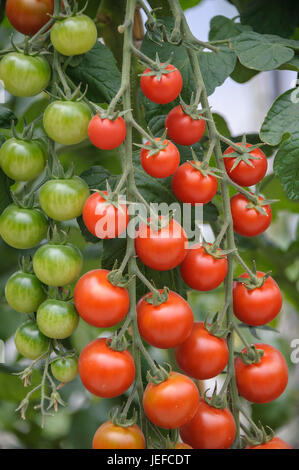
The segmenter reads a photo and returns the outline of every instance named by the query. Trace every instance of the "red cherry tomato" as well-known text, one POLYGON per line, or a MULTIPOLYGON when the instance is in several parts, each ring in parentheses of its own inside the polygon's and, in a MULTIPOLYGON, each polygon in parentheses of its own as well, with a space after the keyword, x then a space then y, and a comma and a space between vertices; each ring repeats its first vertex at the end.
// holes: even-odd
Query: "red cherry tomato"
POLYGON ((167 380, 159 384, 148 383, 143 396, 143 405, 145 413, 150 421, 163 428, 172 429, 178 428, 190 420, 196 412, 199 400, 199 393, 197 388, 191 379, 177 372, 171 372, 167 380))
MULTIPOLYGON (((97 192, 95 192, 87 199, 83 208, 83 220, 88 230, 97 237, 103 239, 109 239, 116 238, 124 232, 129 222, 129 216, 126 205, 120 203, 117 207, 108 201, 97 192)), ((107 191, 102 191, 103 194, 107 195, 107 191)))
POLYGON ((135 240, 135 246, 136 252, 143 264, 153 269, 163 271, 172 269, 180 264, 186 256, 188 239, 183 229, 179 223, 172 219, 167 226, 156 230, 150 226, 144 223, 140 224, 135 240))
POLYGON ((183 372, 194 378, 202 380, 209 379, 218 375, 224 369, 227 364, 229 356, 228 346, 225 339, 217 337, 209 333, 205 327, 203 322, 195 322, 191 333, 189 336, 183 343, 176 347, 175 352, 176 361, 183 372))
POLYGON ((127 314, 129 309, 129 295, 127 290, 123 287, 114 286, 107 278, 108 270, 101 269, 97 269, 85 273, 79 280, 76 285, 74 292, 74 302, 79 315, 88 323, 94 326, 102 328, 113 326, 120 322, 127 314))
POLYGON ((107 344, 107 338, 99 338, 88 344, 82 351, 80 355, 78 365, 80 378, 83 384, 88 391, 97 396, 104 398, 110 398, 118 396, 124 393, 131 385, 135 376, 135 366, 133 358, 128 350, 120 351, 111 350, 107 344))
POLYGON ((217 180, 215 176, 211 175, 205 175, 198 169, 191 165, 196 163, 194 161, 183 163, 175 172, 172 179, 172 189, 175 195, 180 201, 193 204, 200 203, 206 204, 215 196, 217 189, 217 180))
POLYGON ((124 119, 121 117, 116 118, 115 120, 111 120, 106 118, 102 118, 98 115, 95 115, 90 121, 88 127, 88 134, 89 138, 93 145, 103 150, 110 150, 115 148, 122 144, 126 136, 126 125, 124 119))
POLYGON ((6 5, 6 14, 11 24, 16 30, 25 35, 33 35, 39 31, 50 19, 50 15, 52 15, 54 11, 54 0, 7 0, 6 5))
POLYGON ((199 243, 191 246, 188 250, 187 256, 185 258, 180 267, 181 276, 186 284, 193 289, 200 291, 207 291, 212 290, 219 286, 222 283, 226 276, 228 267, 227 258, 224 256, 220 258, 216 258, 207 252, 202 245, 199 243))
POLYGON ((145 439, 143 434, 140 428, 135 424, 126 427, 122 427, 114 424, 111 421, 107 421, 100 426, 97 430, 94 436, 92 445, 93 449, 145 449, 145 439))
POLYGON ((271 440, 265 443, 254 446, 247 446, 246 449, 292 449, 292 445, 291 447, 288 443, 281 439, 277 437, 273 437, 271 440))
MULTIPOLYGON (((233 222, 234 231, 239 234, 248 237, 260 235, 262 233, 268 228, 271 222, 272 218, 272 213, 270 205, 266 205, 262 206, 266 213, 267 214, 262 214, 254 208, 249 208, 245 207, 249 204, 249 200, 243 195, 238 193, 232 197, 230 203, 231 207, 231 211, 233 222)), ((259 199, 261 200, 264 198, 260 197, 259 199)))
POLYGON ((192 145, 199 141, 202 137, 204 133, 205 129, 205 121, 202 119, 192 119, 192 117, 185 113, 180 105, 178 105, 169 112, 167 116, 165 121, 165 125, 169 138, 178 144, 183 145, 192 145))
MULTIPOLYGON (((149 156, 149 150, 142 148, 140 156, 141 160, 141 164, 144 170, 150 175, 156 178, 163 178, 168 177, 174 173, 178 167, 180 162, 180 156, 179 152, 177 148, 172 142, 165 139, 162 143, 167 146, 153 155, 149 156)), ((150 144, 150 142, 146 142, 146 146, 150 144)), ((161 139, 157 138, 155 139, 158 141, 161 139)))
MULTIPOLYGON (((247 365, 243 363, 240 357, 236 358, 235 363, 236 378, 239 394, 251 402, 256 403, 267 403, 272 401, 279 397, 282 394, 286 387, 288 382, 288 371, 287 364, 282 354, 276 349, 269 345, 260 343, 255 345, 257 349, 261 349, 265 352, 259 363, 255 364, 255 363, 247 365)), ((242 352, 246 352, 245 348, 242 352)))
POLYGON ((147 294, 140 299, 137 306, 137 313, 138 325, 141 336, 150 344, 155 347, 165 349, 172 348, 180 344, 187 339, 191 332, 193 324, 193 313, 188 303, 178 294, 169 290, 168 300, 157 306, 147 302, 147 298, 152 298, 152 294, 147 294))
MULTIPOLYGON (((236 161, 236 157, 228 158, 223 158, 227 173, 232 181, 242 186, 251 186, 256 184, 263 179, 266 173, 267 169, 267 159, 264 153, 258 148, 257 148, 249 152, 252 156, 258 159, 250 159, 250 165, 244 161, 240 161, 237 166, 233 170, 232 168, 236 161)), ((235 150, 230 146, 225 150, 224 155, 235 152, 235 150)), ((247 143, 246 145, 247 149, 253 145, 247 143)), ((235 144, 241 146, 241 143, 235 144)))
POLYGON ((195 449, 228 449, 233 444, 236 433, 236 425, 232 414, 228 408, 222 409, 218 409, 211 406, 204 401, 204 399, 200 398, 198 409, 194 417, 182 427, 180 429, 180 435, 183 441, 190 445, 195 449))
POLYGON ((170 64, 166 68, 167 71, 173 71, 169 73, 163 73, 160 79, 155 75, 145 75, 148 73, 153 71, 149 68, 146 69, 141 77, 140 86, 144 94, 147 98, 153 102, 160 104, 164 104, 169 103, 177 98, 181 91, 183 84, 182 76, 177 68, 170 64))
MULTIPOLYGON (((242 282, 235 281, 233 289, 233 297, 234 313, 238 319, 247 324, 254 326, 263 325, 273 320, 280 312, 282 305, 282 294, 277 284, 272 277, 268 277, 262 286, 249 290, 246 287, 242 282)), ((266 274, 262 272, 257 272, 258 279, 261 278, 266 274)), ((243 273, 240 277, 247 279, 250 277, 247 273, 243 273)))

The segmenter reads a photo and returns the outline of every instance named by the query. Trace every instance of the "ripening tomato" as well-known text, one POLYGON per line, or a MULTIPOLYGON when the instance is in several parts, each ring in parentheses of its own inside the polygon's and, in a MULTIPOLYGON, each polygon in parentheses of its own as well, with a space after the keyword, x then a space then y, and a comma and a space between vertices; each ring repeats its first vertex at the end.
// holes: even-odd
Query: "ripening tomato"
POLYGON ((64 179, 56 179, 48 180, 42 187, 39 196, 40 205, 43 211, 52 219, 60 221, 66 221, 78 217, 82 214, 84 205, 90 193, 87 183, 81 178, 77 176, 73 176, 72 178, 64 179))
MULTIPOLYGON (((260 235, 262 233, 268 228, 271 222, 272 218, 272 213, 270 205, 261 206, 267 214, 263 214, 254 208, 249 208, 245 207, 249 204, 249 200, 243 195, 238 193, 232 197, 230 203, 231 207, 231 211, 233 222, 234 231, 239 234, 248 237, 260 235)), ((260 197, 258 198, 261 200, 264 198, 260 197)))
POLYGON ((82 14, 78 14, 61 19, 57 19, 51 29, 50 38, 51 36, 51 41, 55 49, 62 55, 69 56, 84 54, 90 50, 95 45, 97 38, 97 29, 93 20, 89 17, 82 14))
POLYGON ((59 382, 66 383, 71 381, 75 379, 78 374, 78 361, 76 357, 69 357, 59 357, 51 362, 51 371, 53 375, 59 382))
POLYGON ((223 371, 228 362, 229 356, 228 346, 225 339, 214 336, 206 329, 203 322, 195 322, 191 333, 187 339, 181 344, 175 348, 175 355, 177 363, 183 372, 194 378, 202 380, 209 379, 216 376, 223 371))
POLYGON ((48 227, 48 223, 46 218, 42 212, 38 209, 27 209, 19 207, 15 204, 10 204, 2 213, 0 217, 0 235, 7 244, 18 249, 27 249, 32 248, 39 244, 46 236, 48 227))
POLYGON ((5 55, 0 62, 0 79, 3 81, 5 89, 13 95, 20 97, 29 97, 37 95, 46 88, 50 80, 51 75, 51 71, 48 61, 42 56, 31 56, 18 52, 12 52, 5 55))
MULTIPOLYGON (((95 192, 89 196, 84 205, 83 210, 83 220, 88 230, 95 236, 102 239, 109 239, 116 238, 124 232, 129 222, 129 216, 127 208, 125 204, 120 202, 116 208, 114 204, 108 202, 99 192, 95 192)), ((107 196, 107 191, 102 191, 103 194, 107 196)))
POLYGON ((128 291, 123 287, 115 286, 108 281, 107 276, 110 271, 103 269, 95 269, 84 274, 77 282, 74 292, 74 302, 79 315, 88 323, 94 326, 103 328, 113 326, 120 322, 128 313, 130 301, 128 291))
POLYGON ((146 300, 152 298, 152 294, 147 294, 141 298, 137 305, 137 314, 138 326, 141 336, 150 344, 155 347, 165 349, 172 348, 180 344, 187 339, 191 332, 193 324, 193 313, 191 308, 185 299, 175 292, 169 290, 168 298, 165 302, 156 306, 146 300))
MULTIPOLYGON (((234 313, 238 319, 247 324, 254 326, 263 325, 273 320, 280 312, 282 305, 282 294, 277 284, 271 276, 269 276, 261 287, 257 287, 253 289, 247 289, 245 285, 238 281, 234 281, 233 294, 233 299, 234 313)), ((248 280, 250 276, 247 273, 243 273, 240 277, 248 280)), ((258 278, 261 278, 266 274, 262 272, 257 272, 258 278)))
POLYGON ((145 70, 140 80, 140 85, 141 89, 146 97, 153 102, 160 104, 164 104, 169 103, 174 100, 178 97, 181 91, 183 84, 182 76, 177 68, 171 64, 166 66, 166 71, 172 71, 167 73, 163 73, 159 79, 156 75, 145 75, 153 71, 149 68, 145 69, 145 70))
POLYGON ((124 427, 113 424, 111 421, 107 421, 100 426, 97 430, 93 438, 92 449, 145 449, 145 439, 143 434, 140 428, 135 424, 128 426, 124 427))
POLYGON ((188 444, 179 442, 179 443, 176 444, 174 448, 175 449, 191 449, 193 448, 189 445, 188 444))
POLYGON ((93 145, 103 150, 110 150, 116 148, 124 142, 126 135, 126 125, 124 119, 121 117, 117 117, 114 121, 107 118, 102 118, 98 115, 95 115, 91 120, 88 127, 88 136, 93 145))
POLYGON ((292 445, 291 447, 288 443, 281 439, 277 437, 273 437, 271 440, 262 444, 257 445, 253 446, 247 446, 246 449, 292 449, 292 445))
POLYGON ((192 145, 199 141, 203 136, 205 129, 205 123, 204 119, 194 119, 183 111, 182 107, 178 105, 169 112, 167 116, 165 121, 165 125, 169 138, 178 144, 183 145, 192 145))
POLYGON ((74 306, 71 302, 53 299, 48 299, 39 306, 36 317, 37 324, 41 332, 47 337, 55 339, 63 339, 69 337, 74 332, 78 325, 79 317, 74 306))
POLYGON ((33 35, 39 31, 49 20, 54 11, 54 0, 7 0, 6 5, 6 14, 11 24, 16 30, 25 35, 33 35))
POLYGON ((133 358, 128 350, 120 351, 112 350, 107 343, 107 338, 99 338, 88 344, 82 351, 79 358, 79 372, 82 383, 88 391, 97 396, 104 398, 110 398, 118 396, 124 393, 131 385, 135 376, 135 366, 133 358))
MULTIPOLYGON (((162 143, 167 146, 155 154, 149 156, 149 152, 146 148, 142 148, 140 156, 141 164, 143 168, 147 173, 153 177, 158 178, 164 178, 168 177, 174 173, 177 169, 179 165, 180 161, 180 155, 178 150, 176 146, 169 140, 165 139, 162 143)), ((146 142, 145 146, 146 145, 150 145, 150 142, 146 142)), ((159 141, 160 137, 155 140, 159 141)))
POLYGON ((172 189, 175 195, 181 202, 194 204, 199 203, 205 204, 212 200, 217 191, 217 178, 211 174, 205 175, 201 172, 200 167, 196 168, 193 166, 196 162, 192 161, 183 163, 175 172, 172 179, 172 189))
POLYGON ((56 100, 47 106, 43 116, 43 122, 44 128, 49 137, 56 142, 65 145, 72 145, 80 143, 87 137, 88 131, 88 125, 92 116, 89 108, 84 102, 78 102, 62 100, 56 100))
POLYGON ((46 295, 42 284, 34 274, 17 271, 7 281, 5 288, 5 296, 9 305, 17 311, 21 313, 34 313, 45 299, 46 295))
POLYGON ((28 141, 16 138, 10 138, 0 147, 0 164, 5 174, 15 181, 29 181, 37 178, 41 174, 45 167, 46 163, 46 152, 41 142, 34 140, 28 141))
POLYGON ((232 414, 228 408, 220 409, 213 407, 206 403, 204 399, 200 398, 198 408, 195 416, 182 427, 180 429, 180 435, 183 441, 190 445, 195 449, 226 449, 230 448, 234 441, 236 433, 236 425, 232 414))
POLYGON ((217 258, 207 252, 203 246, 199 243, 193 245, 189 248, 186 256, 180 267, 181 276, 186 284, 193 289, 200 291, 206 291, 213 290, 221 284, 225 278, 227 273, 228 265, 226 256, 222 256, 217 258))
POLYGON ((35 321, 29 320, 24 323, 18 327, 16 331, 15 338, 15 344, 18 351, 21 354, 25 357, 34 360, 38 358, 48 350, 50 342, 49 338, 48 338, 41 333, 35 321))
MULTIPOLYGON (((241 186, 251 186, 256 184, 262 180, 266 173, 267 169, 267 159, 264 153, 258 148, 257 148, 249 152, 255 158, 251 159, 249 158, 251 164, 245 163, 247 162, 241 160, 234 169, 232 169, 234 165, 236 160, 236 156, 229 158, 227 157, 223 159, 227 173, 231 179, 233 181, 241 186)), ((230 154, 236 151, 230 146, 225 150, 224 155, 230 154)), ((247 149, 253 145, 246 143, 247 149)), ((235 144, 241 146, 241 143, 235 144)))
POLYGON ((197 388, 193 381, 188 377, 176 372, 171 372, 168 379, 159 384, 148 383, 143 396, 143 405, 145 413, 150 421, 163 428, 172 429, 178 428, 192 419, 197 410, 199 402, 199 393, 197 388))
MULTIPOLYGON (((282 394, 286 387, 288 382, 288 369, 286 361, 280 351, 269 345, 260 343, 255 345, 257 350, 258 349, 265 351, 259 362, 247 365, 243 363, 241 358, 237 357, 235 360, 235 364, 236 378, 239 394, 247 400, 254 403, 267 403, 272 401, 279 397, 282 394)), ((246 352, 245 348, 242 352, 246 352)))
POLYGON ((185 232, 179 223, 172 219, 171 219, 168 225, 156 230, 156 229, 145 223, 141 223, 138 229, 135 240, 135 247, 137 255, 143 264, 153 269, 164 271, 172 269, 180 264, 184 259, 187 253, 187 248, 188 240, 185 232))

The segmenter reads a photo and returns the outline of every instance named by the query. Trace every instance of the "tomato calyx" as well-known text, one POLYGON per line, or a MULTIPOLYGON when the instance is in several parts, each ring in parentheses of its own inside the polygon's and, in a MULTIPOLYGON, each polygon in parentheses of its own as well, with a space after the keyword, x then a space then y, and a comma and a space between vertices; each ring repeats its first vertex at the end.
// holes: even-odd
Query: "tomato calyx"
POLYGON ((158 306, 167 301, 169 296, 169 291, 170 291, 168 287, 164 287, 164 289, 162 290, 158 290, 156 289, 154 290, 145 297, 145 301, 150 304, 154 306, 158 306))
POLYGON ((167 380, 172 370, 172 368, 170 364, 166 363, 168 370, 154 361, 155 367, 154 375, 152 375, 151 371, 148 371, 146 377, 148 382, 152 383, 156 385, 157 385, 167 380))
POLYGON ((271 273, 271 271, 269 271, 261 276, 258 276, 255 263, 253 260, 253 268, 249 275, 249 277, 243 277, 243 275, 240 276, 236 278, 234 278, 234 281, 238 282, 243 284, 246 289, 250 291, 259 288, 263 287, 264 284, 266 280, 270 277, 271 273))
POLYGON ((143 144, 134 143, 134 145, 142 149, 148 150, 148 154, 146 156, 147 159, 153 156, 158 154, 161 151, 166 149, 170 142, 168 139, 166 139, 167 130, 165 129, 162 136, 160 137, 155 138, 152 133, 148 126, 148 129, 149 135, 152 139, 143 144))
POLYGON ((271 427, 267 426, 266 425, 267 430, 267 432, 265 428, 260 421, 259 421, 257 425, 255 423, 255 426, 251 426, 250 429, 245 431, 245 435, 243 437, 244 442, 245 440, 245 445, 254 446, 264 444, 270 441, 274 438, 275 434, 275 433, 271 427))
POLYGON ((257 349, 255 345, 251 344, 248 348, 236 354, 240 357, 242 361, 245 365, 258 364, 263 356, 265 352, 261 349, 257 349))
POLYGON ((207 393, 210 389, 206 389, 204 393, 203 399, 208 405, 218 409, 223 409, 227 408, 227 405, 226 390, 222 391, 221 390, 219 394, 217 394, 217 383, 216 381, 212 395, 208 398, 207 393))
POLYGON ((125 428, 132 426, 137 423, 138 415, 137 411, 134 407, 133 412, 131 418, 128 418, 126 404, 122 407, 117 406, 112 408, 109 412, 109 418, 114 425, 125 428))
POLYGON ((124 275, 123 276, 122 270, 118 269, 113 269, 107 274, 107 278, 110 283, 115 286, 122 287, 127 287, 131 280, 131 279, 128 274, 124 275))
POLYGON ((61 245, 65 245, 67 242, 69 234, 69 228, 65 230, 65 227, 63 227, 56 223, 51 222, 49 227, 48 230, 47 237, 49 245, 50 244, 61 245))
POLYGON ((22 255, 24 256, 20 256, 18 262, 19 270, 25 273, 31 274, 34 273, 33 266, 33 260, 31 255, 25 256, 27 255, 22 255))
POLYGON ((57 20, 57 21, 65 19, 69 17, 78 16, 82 15, 86 9, 88 5, 87 1, 84 6, 81 10, 79 10, 79 6, 77 1, 73 1, 73 7, 71 7, 68 1, 64 0, 63 0, 62 4, 62 8, 64 8, 65 14, 62 9, 58 14, 49 15, 51 19, 57 20))
POLYGON ((173 69, 168 69, 166 68, 170 65, 173 55, 173 51, 171 54, 168 60, 167 61, 162 63, 160 60, 158 53, 156 51, 156 54, 155 61, 152 60, 149 67, 147 63, 146 63, 142 61, 142 58, 140 61, 144 66, 151 69, 151 70, 147 72, 143 72, 140 76, 155 76, 158 81, 160 81, 163 75, 166 75, 178 70, 175 66, 173 69))
POLYGON ((257 149, 266 144, 263 143, 257 144, 254 145, 247 144, 246 139, 246 135, 244 135, 241 142, 234 144, 240 148, 235 147, 233 152, 227 153, 228 154, 223 154, 223 158, 235 158, 235 161, 230 171, 231 172, 236 168, 241 161, 245 162, 249 166, 254 168, 254 163, 253 165, 252 160, 258 160, 261 158, 255 156, 250 153, 257 149))
POLYGON ((226 338, 229 333, 231 330, 231 324, 226 327, 223 326, 223 321, 221 313, 217 312, 213 317, 212 321, 209 324, 208 320, 209 314, 206 318, 204 322, 204 326, 205 328, 210 334, 219 338, 226 338))
POLYGON ((198 109, 198 102, 197 102, 192 93, 191 97, 190 104, 185 103, 181 97, 180 98, 180 104, 181 108, 185 114, 189 116, 194 120, 210 120, 202 115, 208 110, 206 108, 198 109))
POLYGON ((111 349, 115 351, 123 352, 123 351, 127 350, 128 346, 128 341, 124 333, 123 335, 121 329, 119 329, 110 336, 112 337, 107 338, 106 342, 108 347, 111 349))
POLYGON ((261 214, 266 216, 269 217, 269 215, 267 212, 263 207, 273 203, 277 202, 279 201, 274 199, 272 200, 265 200, 263 197, 259 196, 257 196, 255 201, 248 201, 248 203, 245 207, 247 208, 245 209, 254 209, 261 214))

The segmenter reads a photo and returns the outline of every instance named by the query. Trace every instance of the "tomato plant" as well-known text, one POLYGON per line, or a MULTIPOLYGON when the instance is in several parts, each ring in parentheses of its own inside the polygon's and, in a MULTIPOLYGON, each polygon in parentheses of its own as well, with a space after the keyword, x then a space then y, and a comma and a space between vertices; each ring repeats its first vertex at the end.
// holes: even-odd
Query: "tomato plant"
POLYGON ((88 136, 93 145, 101 149, 106 150, 110 150, 119 147, 123 142, 126 136, 126 126, 125 122, 122 117, 118 117, 114 120, 106 118, 102 118, 98 115, 95 115, 90 121, 88 128, 88 136))
POLYGON ((140 428, 135 424, 131 426, 122 427, 112 423, 111 421, 105 422, 99 427, 94 435, 92 445, 93 449, 145 449, 145 439, 143 434, 140 428))
POLYGON ((186 162, 179 167, 174 174, 172 180, 172 189, 175 195, 180 201, 193 204, 200 203, 206 204, 208 202, 212 200, 216 193, 217 189, 217 180, 215 176, 210 174, 205 174, 200 168, 200 164, 196 165, 194 161, 186 162))
POLYGON ((53 14, 54 10, 54 0, 6 0, 6 13, 10 22, 16 30, 25 35, 32 35, 38 32, 39 29, 49 21, 49 14, 53 14))
POLYGON ((177 68, 170 64, 165 67, 165 72, 160 75, 156 75, 150 68, 146 68, 140 80, 140 85, 141 89, 146 97, 150 100, 156 103, 163 104, 169 103, 177 98, 181 91, 183 84, 182 76, 177 68))
POLYGON ((165 125, 169 138, 178 144, 183 145, 192 145, 199 141, 203 136, 205 129, 205 121, 202 119, 193 119, 190 115, 186 114, 180 105, 172 109, 168 114, 165 121, 165 125))

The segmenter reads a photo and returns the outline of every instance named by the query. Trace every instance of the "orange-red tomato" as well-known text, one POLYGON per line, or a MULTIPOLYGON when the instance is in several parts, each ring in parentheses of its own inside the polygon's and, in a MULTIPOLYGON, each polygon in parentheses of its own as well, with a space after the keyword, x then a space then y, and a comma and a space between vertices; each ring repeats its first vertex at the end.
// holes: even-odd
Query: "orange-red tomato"
MULTIPOLYGON (((259 235, 265 231, 269 226, 271 222, 272 218, 272 211, 270 205, 266 205, 262 206, 266 214, 262 214, 254 208, 249 208, 245 207, 249 204, 249 200, 243 195, 238 193, 232 197, 230 203, 231 207, 231 211, 233 222, 234 231, 240 235, 250 237, 259 235)), ((261 196, 259 199, 263 199, 261 196)))
POLYGON ((102 398, 110 398, 118 396, 124 393, 131 385, 135 376, 135 366, 133 358, 128 350, 120 351, 112 350, 107 344, 107 338, 99 338, 88 344, 82 351, 80 355, 78 365, 80 378, 86 389, 93 394, 102 398))
POLYGON ((95 115, 90 121, 88 127, 88 136, 93 145, 103 150, 110 150, 115 148, 122 144, 125 139, 126 135, 126 125, 124 119, 121 117, 117 117, 114 121, 107 118, 102 118, 98 115, 95 115))
POLYGON ((178 144, 183 145, 192 145, 199 141, 202 137, 204 133, 205 129, 205 123, 204 119, 194 119, 189 115, 185 113, 180 105, 178 105, 171 110, 168 114, 165 121, 165 125, 169 138, 178 144))
MULTIPOLYGON (((249 152, 254 158, 250 159, 251 166, 244 161, 240 161, 236 167, 232 169, 236 161, 236 157, 228 158, 229 157, 223 158, 227 173, 231 179, 233 181, 241 186, 251 186, 256 184, 263 179, 266 173, 267 169, 267 159, 264 153, 258 148, 257 148, 249 152)), ((236 152, 230 145, 223 154, 225 155, 236 152)), ((246 146, 248 148, 252 146, 251 144, 247 143, 246 146)), ((237 145, 241 146, 241 143, 237 143, 237 145)))
POLYGON ((148 383, 143 396, 143 405, 145 413, 150 421, 163 428, 172 429, 178 428, 189 421, 195 415, 199 401, 199 393, 197 388, 191 379, 177 372, 171 372, 168 378, 163 382, 159 384, 148 383))
POLYGON ((124 427, 118 426, 114 424, 110 421, 107 421, 100 426, 97 430, 94 436, 92 445, 93 449, 145 449, 145 439, 143 434, 140 428, 135 424, 130 426, 124 427))
MULTIPOLYGON (((157 153, 153 155, 149 156, 149 150, 145 148, 142 148, 140 156, 141 165, 146 172, 153 177, 158 178, 163 178, 168 177, 174 173, 178 167, 180 162, 180 155, 178 150, 176 146, 169 140, 165 139, 163 142, 164 145, 168 145, 163 149, 162 149, 157 153)), ((146 142, 146 146, 150 144, 150 142, 146 142)), ((158 141, 161 139, 157 138, 155 139, 158 141)))
POLYGON ((177 98, 181 91, 183 84, 182 76, 177 68, 171 64, 166 66, 166 70, 172 72, 168 73, 163 73, 159 79, 156 75, 144 75, 153 71, 149 68, 146 69, 141 77, 140 81, 140 85, 141 89, 146 97, 153 102, 160 104, 164 104, 169 103, 177 98))
POLYGON ((228 408, 222 409, 218 409, 213 407, 208 404, 201 398, 199 402, 198 410, 193 418, 182 427, 180 429, 180 435, 183 441, 190 445, 195 449, 228 449, 233 444, 236 433, 236 425, 232 414, 228 408))
MULTIPOLYGON (((255 345, 256 349, 260 349, 264 351, 259 363, 255 364, 255 363, 247 365, 243 363, 241 357, 236 357, 235 362, 236 379, 238 390, 240 395, 249 401, 255 403, 267 403, 272 401, 279 397, 282 394, 286 387, 288 382, 288 369, 287 364, 282 354, 275 348, 266 344, 260 343, 255 345)), ((245 347, 243 352, 246 352, 245 347)))
POLYGON ((183 372, 194 378, 202 380, 208 379, 217 376, 224 369, 227 364, 229 356, 228 346, 225 339, 217 337, 209 333, 205 327, 203 322, 195 322, 191 333, 183 343, 176 347, 175 352, 176 361, 183 372))
POLYGON ((265 443, 254 446, 247 446, 246 449, 292 449, 292 445, 291 447, 288 443, 281 439, 277 437, 273 437, 271 440, 265 443))
POLYGON ((172 189, 175 195, 181 202, 194 204, 199 203, 205 204, 212 200, 217 191, 217 185, 218 185, 216 177, 212 175, 205 175, 198 169, 191 165, 196 162, 192 161, 183 163, 175 172, 172 179, 172 189))
POLYGON ((39 31, 50 19, 50 15, 54 13, 54 0, 7 0, 6 5, 6 14, 11 24, 16 30, 25 35, 33 35, 39 31))

